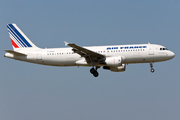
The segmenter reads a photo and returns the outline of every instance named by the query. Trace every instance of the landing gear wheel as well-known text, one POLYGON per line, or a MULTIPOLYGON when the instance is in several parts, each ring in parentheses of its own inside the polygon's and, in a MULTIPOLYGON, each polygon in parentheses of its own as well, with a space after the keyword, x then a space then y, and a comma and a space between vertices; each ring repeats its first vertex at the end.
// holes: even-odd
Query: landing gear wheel
POLYGON ((99 73, 97 71, 93 74, 95 76, 93 77, 98 77, 99 73))
POLYGON ((155 70, 153 69, 149 70, 153 73, 155 70))
POLYGON ((149 70, 153 73, 155 70, 153 68, 153 63, 150 63, 151 70, 149 70))
POLYGON ((93 68, 91 68, 90 71, 91 74, 94 74, 96 70, 93 68))
POLYGON ((93 68, 91 68, 90 71, 91 75, 92 73, 94 77, 98 77, 99 73, 97 72, 98 71, 93 68))

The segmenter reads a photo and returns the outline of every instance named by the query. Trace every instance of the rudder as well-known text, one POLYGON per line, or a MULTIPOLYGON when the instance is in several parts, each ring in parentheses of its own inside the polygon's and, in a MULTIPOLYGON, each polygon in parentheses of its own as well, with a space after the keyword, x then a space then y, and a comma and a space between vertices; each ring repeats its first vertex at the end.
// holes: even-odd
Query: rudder
POLYGON ((38 48, 37 46, 33 44, 27 36, 21 31, 17 25, 13 23, 14 24, 7 24, 7 27, 8 31, 11 41, 12 45, 14 50, 21 48, 38 48))

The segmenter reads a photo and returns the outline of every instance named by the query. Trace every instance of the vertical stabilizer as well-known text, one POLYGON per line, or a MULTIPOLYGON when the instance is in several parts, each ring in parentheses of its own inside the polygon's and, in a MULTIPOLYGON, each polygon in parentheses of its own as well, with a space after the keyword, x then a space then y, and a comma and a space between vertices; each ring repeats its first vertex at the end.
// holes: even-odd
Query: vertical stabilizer
POLYGON ((13 48, 15 51, 19 49, 28 48, 38 48, 37 46, 33 44, 27 36, 20 30, 16 24, 7 24, 7 27, 8 31, 11 41, 13 48))

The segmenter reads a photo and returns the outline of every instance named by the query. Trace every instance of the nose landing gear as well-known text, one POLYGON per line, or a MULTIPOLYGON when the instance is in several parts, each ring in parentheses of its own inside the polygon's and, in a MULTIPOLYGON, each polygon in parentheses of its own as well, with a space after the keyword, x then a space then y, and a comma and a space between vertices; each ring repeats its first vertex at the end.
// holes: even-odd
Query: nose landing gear
POLYGON ((153 73, 155 70, 153 68, 153 63, 150 63, 151 70, 149 70, 153 73))

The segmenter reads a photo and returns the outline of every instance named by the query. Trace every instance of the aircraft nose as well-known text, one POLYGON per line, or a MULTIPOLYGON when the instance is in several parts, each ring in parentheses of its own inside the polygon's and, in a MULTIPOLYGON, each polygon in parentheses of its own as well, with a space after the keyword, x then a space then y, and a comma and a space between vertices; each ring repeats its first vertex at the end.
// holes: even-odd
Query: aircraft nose
POLYGON ((175 57, 175 53, 171 51, 169 55, 172 59, 173 58, 175 57))

